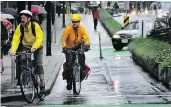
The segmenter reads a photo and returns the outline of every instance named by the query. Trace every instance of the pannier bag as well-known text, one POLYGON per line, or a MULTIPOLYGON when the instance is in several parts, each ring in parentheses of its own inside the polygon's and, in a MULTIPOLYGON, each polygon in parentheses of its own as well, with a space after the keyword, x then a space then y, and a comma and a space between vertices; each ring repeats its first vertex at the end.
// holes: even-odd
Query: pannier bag
MULTIPOLYGON (((85 78, 85 81, 87 79, 90 72, 91 72, 90 68, 86 63, 85 68, 86 69, 82 72, 81 76, 81 80, 82 82, 85 78)), ((63 79, 64 81, 67 77, 67 73, 68 69, 66 61, 63 65, 63 72, 62 73, 63 79)))

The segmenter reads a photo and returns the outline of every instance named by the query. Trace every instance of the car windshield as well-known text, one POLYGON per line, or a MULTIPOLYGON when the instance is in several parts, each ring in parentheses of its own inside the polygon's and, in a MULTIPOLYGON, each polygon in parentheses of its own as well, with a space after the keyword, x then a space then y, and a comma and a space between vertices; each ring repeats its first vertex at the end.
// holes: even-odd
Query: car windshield
POLYGON ((126 28, 125 26, 125 30, 130 30, 139 29, 139 23, 137 22, 131 22, 131 24, 130 22, 126 28))
POLYGON ((166 24, 162 23, 164 22, 159 21, 155 21, 154 24, 154 28, 161 28, 166 27, 166 24))

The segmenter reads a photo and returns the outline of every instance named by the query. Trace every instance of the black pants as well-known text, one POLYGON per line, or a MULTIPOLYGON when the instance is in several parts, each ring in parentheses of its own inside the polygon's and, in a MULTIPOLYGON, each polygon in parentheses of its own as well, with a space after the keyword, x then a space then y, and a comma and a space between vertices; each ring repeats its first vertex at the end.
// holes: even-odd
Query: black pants
POLYGON ((96 29, 98 23, 98 19, 96 18, 94 18, 94 29, 96 29))
MULTIPOLYGON (((72 53, 65 53, 66 59, 66 64, 68 65, 66 65, 68 69, 67 68, 66 78, 67 82, 71 82, 72 77, 73 67, 72 69, 76 56, 76 55, 72 53)), ((80 67, 81 65, 81 70, 79 71, 83 71, 85 68, 85 54, 83 53, 84 54, 79 54, 78 56, 78 60, 80 67)), ((79 73, 84 74, 82 72, 79 73)))

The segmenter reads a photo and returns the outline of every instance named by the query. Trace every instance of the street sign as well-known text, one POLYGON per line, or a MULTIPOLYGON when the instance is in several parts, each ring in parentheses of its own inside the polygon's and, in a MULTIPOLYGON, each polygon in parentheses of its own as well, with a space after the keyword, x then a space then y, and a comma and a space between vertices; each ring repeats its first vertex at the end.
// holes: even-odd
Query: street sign
POLYGON ((124 29, 129 23, 129 16, 124 16, 124 29))

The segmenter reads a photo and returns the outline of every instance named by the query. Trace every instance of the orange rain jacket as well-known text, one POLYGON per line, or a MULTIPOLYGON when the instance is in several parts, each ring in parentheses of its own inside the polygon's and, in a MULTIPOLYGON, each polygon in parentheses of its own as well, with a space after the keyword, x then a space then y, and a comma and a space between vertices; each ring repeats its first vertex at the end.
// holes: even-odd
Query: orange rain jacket
POLYGON ((74 29, 72 25, 71 25, 67 27, 63 33, 61 40, 62 38, 62 48, 66 47, 67 48, 75 48, 73 47, 78 46, 81 42, 82 44, 82 40, 84 40, 84 45, 86 45, 90 46, 90 43, 88 35, 85 29, 82 25, 79 26, 77 31, 78 33, 78 38, 76 35, 76 31, 74 31, 74 29))

